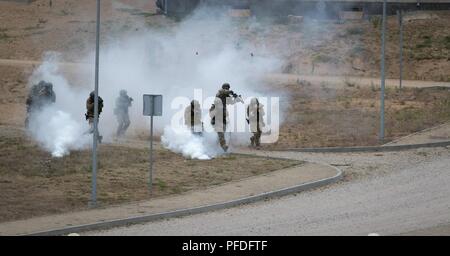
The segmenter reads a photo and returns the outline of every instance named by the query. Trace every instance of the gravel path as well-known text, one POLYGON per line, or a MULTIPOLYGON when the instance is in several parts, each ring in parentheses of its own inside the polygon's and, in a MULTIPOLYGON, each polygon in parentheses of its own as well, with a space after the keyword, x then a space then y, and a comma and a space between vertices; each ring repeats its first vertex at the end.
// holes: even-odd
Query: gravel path
MULTIPOLYGON (((208 213, 109 230, 93 232, 85 235, 365 235, 374 232, 384 235, 407 233, 441 226, 446 228, 450 222, 450 150, 446 148, 422 149, 401 152, 387 153, 320 154, 309 153, 273 152, 269 155, 323 162, 337 165, 344 170, 345 176, 344 181, 338 184, 315 190, 264 202, 208 213)), ((257 154, 270 154, 264 151, 257 154)))

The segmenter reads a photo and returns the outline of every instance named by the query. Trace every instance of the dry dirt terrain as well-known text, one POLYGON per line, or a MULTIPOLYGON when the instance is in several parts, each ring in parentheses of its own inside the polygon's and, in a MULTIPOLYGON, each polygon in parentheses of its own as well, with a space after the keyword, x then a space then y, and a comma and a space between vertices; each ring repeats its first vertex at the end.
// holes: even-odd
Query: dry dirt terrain
MULTIPOLYGON (((153 177, 153 188, 151 196, 147 187, 149 163, 149 152, 148 148, 114 145, 103 145, 99 147, 98 193, 98 199, 102 206, 111 205, 182 193, 188 191, 197 190, 216 185, 293 166, 302 162, 293 160, 280 160, 237 155, 228 155, 207 161, 186 159, 179 155, 158 147, 154 155, 155 161, 153 177)), ((87 208, 91 190, 91 150, 76 151, 62 158, 53 158, 49 153, 42 150, 19 129, 8 126, 0 126, 0 192, 0 222, 83 209, 87 208)))
MULTIPOLYGON (((321 21, 307 20, 297 25, 283 19, 260 20, 257 26, 246 18, 236 19, 236 27, 243 39, 254 43, 256 51, 261 46, 270 48, 285 60, 283 72, 296 74, 331 75, 375 76, 379 75, 380 18, 374 17, 368 20, 321 21)), ((275 81, 266 86, 283 96, 288 95, 289 104, 281 107, 289 110, 286 123, 282 124, 280 141, 268 148, 361 145, 377 145, 380 88, 361 88, 357 83, 347 82, 347 88, 341 89, 330 83, 310 83, 302 80, 292 84, 282 84, 275 81)), ((61 52, 65 61, 76 62, 94 46, 95 33, 95 4, 91 1, 57 1, 50 7, 47 1, 38 0, 28 5, 0 1, 0 59, 41 60, 45 51, 61 52)), ((431 13, 413 13, 405 15, 404 53, 405 59, 404 78, 440 81, 450 81, 450 29, 448 25, 450 12, 442 11, 431 13)), ((386 106, 387 141, 448 121, 449 93, 446 89, 433 88, 388 91, 386 106)), ((141 27, 148 26, 164 29, 174 26, 176 22, 158 14, 152 1, 104 1, 102 5, 102 42, 114 41, 118 36, 140 32, 141 27)), ((0 124, 22 125, 25 111, 24 105, 28 78, 32 68, 0 66, 1 101, 0 124)), ((398 30, 396 17, 390 17, 388 23, 387 52, 387 77, 398 78, 398 30)))
MULTIPOLYGON (((348 83, 346 88, 334 88, 326 85, 314 84, 303 80, 298 83, 277 86, 270 89, 290 92, 286 101, 292 102, 287 108, 287 116, 280 129, 280 139, 275 143, 265 147, 273 149, 307 147, 358 146, 379 144, 378 135, 379 128, 380 90, 377 86, 363 87, 356 84, 348 83)), ((385 111, 386 119, 386 142, 445 122, 450 121, 450 89, 441 87, 433 87, 429 88, 386 88, 386 107, 385 111)))
MULTIPOLYGON (((0 154, 0 184, 1 188, 0 221, 66 211, 86 207, 89 196, 90 151, 76 152, 62 159, 52 159, 24 136, 22 129, 25 116, 25 103, 28 80, 34 66, 0 66, 0 141, 2 150, 0 154)), ((253 26, 245 19, 236 20, 236 26, 243 39, 255 43, 255 49, 261 46, 274 50, 285 61, 282 72, 294 74, 378 76, 379 65, 380 25, 377 17, 369 20, 343 21, 306 21, 301 24, 291 24, 285 20, 263 21, 257 26, 253 26)), ((343 88, 336 88, 334 84, 312 83, 306 81, 284 84, 275 82, 263 85, 267 89, 281 93, 283 105, 289 100, 290 104, 282 106, 288 114, 281 128, 280 140, 275 145, 266 145, 266 149, 279 148, 325 146, 368 145, 378 144, 379 88, 375 85, 369 88, 350 82, 343 88)), ((95 1, 88 0, 72 1, 53 1, 52 7, 47 0, 38 0, 28 5, 0 1, 0 59, 41 61, 46 51, 60 52, 66 62, 76 62, 92 50, 95 43, 95 1)), ((155 190, 154 197, 208 186, 293 165, 293 161, 275 161, 265 159, 231 156, 206 162, 190 161, 164 150, 158 150, 156 157, 171 165, 157 163, 156 167, 155 190), (250 167, 242 174, 236 167, 245 165, 250 167)), ((410 16, 405 23, 405 79, 450 81, 450 12, 438 12, 427 16, 410 16)), ((386 116, 387 139, 391 140, 450 120, 450 92, 445 88, 405 89, 387 89, 386 116)), ((112 204, 149 198, 146 190, 147 160, 148 153, 145 149, 103 145, 100 149, 100 158, 106 156, 114 161, 100 163, 99 187, 103 188, 98 199, 112 204)), ((140 33, 141 28, 148 26, 164 29, 176 25, 176 21, 158 15, 152 1, 102 1, 102 42, 110 42, 127 34, 140 33)), ((398 78, 398 40, 396 18, 391 16, 388 23, 387 60, 387 77, 398 78)))
MULTIPOLYGON (((332 75, 353 75, 375 77, 380 76, 381 42, 381 17, 374 16, 367 20, 355 20, 340 22, 324 21, 306 22, 296 27, 292 25, 280 25, 273 31, 278 37, 271 37, 273 41, 278 42, 278 47, 289 60, 285 67, 285 72, 301 74, 332 75)), ((404 64, 403 73, 403 79, 417 80, 450 81, 450 27, 448 23, 450 16, 450 11, 407 13, 404 18, 403 47, 404 64)), ((388 78, 399 78, 399 28, 397 16, 389 16, 387 23, 386 48, 386 74, 388 78)))

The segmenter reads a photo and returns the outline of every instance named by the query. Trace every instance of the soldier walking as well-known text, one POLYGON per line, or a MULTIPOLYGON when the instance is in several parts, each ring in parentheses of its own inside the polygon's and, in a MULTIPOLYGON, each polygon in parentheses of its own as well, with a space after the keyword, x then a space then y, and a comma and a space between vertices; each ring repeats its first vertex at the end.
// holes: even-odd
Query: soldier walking
POLYGON ((248 104, 246 114, 247 118, 247 122, 253 135, 250 139, 251 143, 250 147, 256 147, 256 149, 260 149, 260 140, 262 132, 262 128, 264 128, 265 124, 263 118, 264 114, 265 114, 264 110, 264 106, 261 104, 257 98, 252 98, 249 105, 248 104))
MULTIPOLYGON (((89 127, 88 133, 94 134, 94 120, 95 112, 94 114, 95 104, 95 93, 96 92, 92 91, 89 96, 89 97, 86 102, 87 113, 85 114, 86 120, 88 120, 90 128, 89 127)), ((103 108, 103 100, 99 95, 98 97, 98 118, 99 118, 103 108)), ((99 133, 98 136, 98 140, 101 144, 102 140, 102 135, 101 137, 99 133)))
POLYGON ((202 116, 202 112, 200 107, 200 103, 196 100, 192 100, 190 104, 185 109, 184 116, 185 124, 191 131, 194 135, 202 135, 203 129, 202 116))
POLYGON ((228 145, 226 143, 225 136, 228 114, 227 105, 231 105, 239 102, 243 102, 241 96, 233 92, 230 88, 230 84, 224 83, 216 95, 216 99, 210 110, 211 122, 216 124, 212 125, 218 134, 219 142, 225 153, 228 149, 228 145), (213 122, 213 118, 212 114, 216 114, 213 122))
POLYGON ((127 95, 127 91, 125 90, 121 90, 119 96, 116 100, 116 105, 114 110, 114 114, 115 114, 118 122, 118 126, 117 131, 116 133, 117 137, 121 137, 124 135, 130 124, 129 111, 129 107, 131 107, 133 99, 127 95))
POLYGON ((211 124, 218 135, 219 143, 222 148, 226 153, 228 149, 228 145, 226 143, 225 136, 225 132, 227 127, 228 119, 228 113, 227 109, 223 107, 222 101, 218 98, 216 98, 216 99, 209 110, 209 114, 211 118, 211 124))

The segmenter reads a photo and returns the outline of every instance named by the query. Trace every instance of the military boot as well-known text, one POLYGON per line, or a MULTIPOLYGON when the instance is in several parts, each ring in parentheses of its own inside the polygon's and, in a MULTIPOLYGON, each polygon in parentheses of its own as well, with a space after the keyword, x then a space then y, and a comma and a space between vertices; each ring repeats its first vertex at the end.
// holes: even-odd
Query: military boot
POLYGON ((261 149, 260 141, 260 137, 256 137, 258 138, 255 138, 255 146, 257 150, 261 149))

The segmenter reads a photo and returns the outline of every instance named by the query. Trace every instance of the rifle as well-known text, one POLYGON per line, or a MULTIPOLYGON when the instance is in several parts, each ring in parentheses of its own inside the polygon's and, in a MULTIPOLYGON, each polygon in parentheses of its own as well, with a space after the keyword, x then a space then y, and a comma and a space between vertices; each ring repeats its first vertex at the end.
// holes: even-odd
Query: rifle
POLYGON ((244 100, 243 100, 241 95, 237 95, 234 91, 230 91, 230 93, 237 102, 245 103, 244 102, 244 100))

